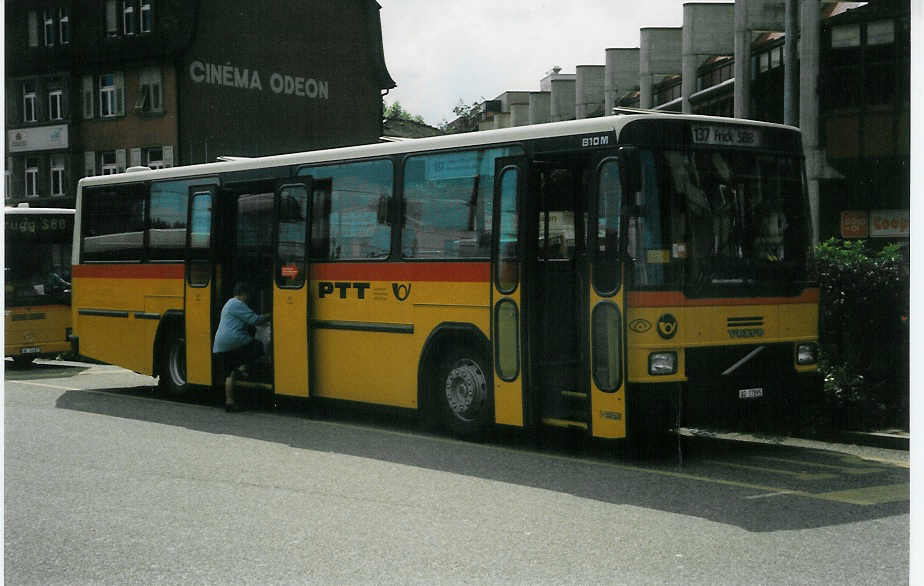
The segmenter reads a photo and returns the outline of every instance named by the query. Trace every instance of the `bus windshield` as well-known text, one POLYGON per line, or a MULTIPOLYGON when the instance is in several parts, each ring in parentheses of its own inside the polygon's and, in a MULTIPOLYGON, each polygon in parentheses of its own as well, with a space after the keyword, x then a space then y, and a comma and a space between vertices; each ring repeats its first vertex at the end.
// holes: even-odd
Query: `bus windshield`
POLYGON ((803 185, 801 159, 791 155, 746 151, 688 149, 682 150, 642 151, 640 159, 642 183, 629 224, 629 253, 635 260, 635 285, 641 288, 681 289, 690 297, 720 296, 781 295, 797 293, 805 285, 810 247, 810 223, 803 185))
POLYGON ((70 271, 73 223, 73 215, 28 215, 7 213, 5 224, 5 307, 15 307, 58 304, 68 304, 70 299, 71 279, 70 271))

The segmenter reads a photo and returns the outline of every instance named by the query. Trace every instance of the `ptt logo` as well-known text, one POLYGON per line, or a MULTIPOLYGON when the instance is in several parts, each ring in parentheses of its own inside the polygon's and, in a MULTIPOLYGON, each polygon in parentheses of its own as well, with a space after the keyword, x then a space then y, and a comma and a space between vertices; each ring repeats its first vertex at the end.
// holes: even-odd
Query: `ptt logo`
POLYGON ((396 299, 400 301, 405 301, 409 297, 411 290, 411 284, 409 283, 406 284, 392 283, 392 288, 393 294, 396 299))
POLYGON ((370 288, 370 282, 333 282, 321 281, 318 285, 318 296, 322 299, 334 293, 335 288, 339 291, 339 299, 346 299, 350 290, 355 290, 356 298, 361 299, 365 299, 365 291, 370 288))
POLYGON ((664 314, 658 319, 657 326, 658 334, 664 339, 672 339, 676 333, 678 326, 676 319, 672 314, 664 314))

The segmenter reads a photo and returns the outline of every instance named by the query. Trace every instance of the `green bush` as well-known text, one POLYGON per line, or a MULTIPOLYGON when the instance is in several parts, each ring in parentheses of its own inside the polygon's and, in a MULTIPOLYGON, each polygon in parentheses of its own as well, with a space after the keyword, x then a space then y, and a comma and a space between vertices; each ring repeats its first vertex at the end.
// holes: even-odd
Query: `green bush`
POLYGON ((866 429, 885 426, 907 426, 908 408, 909 329, 908 329, 910 273, 906 246, 889 243, 877 249, 871 242, 830 239, 816 247, 816 265, 821 293, 820 306, 820 339, 821 351, 820 370, 823 376, 827 401, 835 416, 835 425, 857 429, 866 429))

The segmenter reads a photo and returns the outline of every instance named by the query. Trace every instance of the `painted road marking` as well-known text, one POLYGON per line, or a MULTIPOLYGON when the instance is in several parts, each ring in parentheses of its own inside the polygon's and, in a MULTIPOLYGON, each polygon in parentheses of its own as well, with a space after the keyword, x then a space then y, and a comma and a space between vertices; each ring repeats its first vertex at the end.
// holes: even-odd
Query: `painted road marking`
POLYGON ((71 391, 77 391, 82 389, 77 388, 54 385, 43 383, 32 382, 32 381, 17 380, 15 381, 8 381, 10 382, 14 382, 18 384, 32 385, 42 387, 54 389, 58 390, 71 391))
POLYGON ((797 491, 787 490, 783 490, 775 492, 754 495, 743 497, 745 499, 751 500, 765 498, 787 495, 793 494, 797 491))
POLYGON ((856 467, 848 466, 839 466, 809 461, 793 459, 765 456, 756 456, 755 458, 763 460, 793 464, 840 471, 846 474, 859 475, 871 474, 884 471, 883 467, 867 467, 860 466, 856 467))
POLYGON ((759 466, 748 465, 716 460, 706 460, 706 462, 734 468, 764 472, 789 476, 802 480, 824 480, 836 478, 836 475, 827 473, 811 473, 759 466))
POLYGON ((871 505, 910 500, 910 484, 893 484, 867 487, 823 493, 813 494, 815 498, 859 505, 871 505))

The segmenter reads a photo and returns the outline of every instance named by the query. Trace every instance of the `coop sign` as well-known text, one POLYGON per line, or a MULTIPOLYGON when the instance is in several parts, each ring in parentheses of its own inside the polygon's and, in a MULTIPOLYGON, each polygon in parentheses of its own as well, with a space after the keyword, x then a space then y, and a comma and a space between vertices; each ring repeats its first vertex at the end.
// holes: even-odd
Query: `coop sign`
POLYGON ((189 66, 189 77, 195 83, 221 86, 253 91, 270 91, 275 94, 323 100, 329 99, 329 82, 309 77, 291 75, 286 73, 261 71, 257 69, 245 68, 229 64, 218 64, 194 59, 189 66))

